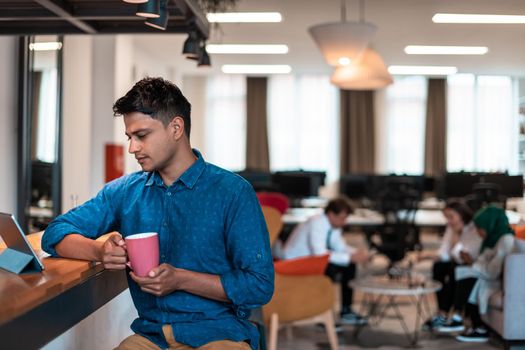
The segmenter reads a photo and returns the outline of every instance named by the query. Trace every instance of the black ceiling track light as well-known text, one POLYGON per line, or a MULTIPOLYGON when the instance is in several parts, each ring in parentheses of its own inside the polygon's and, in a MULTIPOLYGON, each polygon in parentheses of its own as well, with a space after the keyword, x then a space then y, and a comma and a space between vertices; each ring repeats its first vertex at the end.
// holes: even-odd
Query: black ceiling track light
POLYGON ((137 7, 136 15, 141 17, 150 18, 159 18, 160 16, 160 0, 149 0, 145 3, 140 3, 137 7))
POLYGON ((203 40, 203 43, 200 49, 200 53, 198 62, 197 66, 200 67, 210 67, 211 65, 211 61, 206 49, 206 44, 203 40))
POLYGON ((183 52, 182 50, 183 55, 187 58, 196 58, 199 56, 200 40, 195 30, 191 30, 189 33, 188 37, 185 41, 183 45, 183 52))
POLYGON ((166 30, 168 22, 169 15, 168 6, 168 0, 162 0, 160 6, 159 18, 148 18, 145 22, 145 24, 151 27, 161 30, 166 30))

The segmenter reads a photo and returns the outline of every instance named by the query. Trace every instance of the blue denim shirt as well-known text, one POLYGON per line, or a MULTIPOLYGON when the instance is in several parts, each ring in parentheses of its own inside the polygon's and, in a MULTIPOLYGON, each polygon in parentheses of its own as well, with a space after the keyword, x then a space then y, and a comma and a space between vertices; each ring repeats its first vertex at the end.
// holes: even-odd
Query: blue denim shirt
POLYGON ((178 290, 163 297, 157 297, 141 291, 137 284, 128 276, 129 289, 139 317, 130 325, 133 331, 149 339, 162 348, 167 346, 162 331, 162 325, 171 323, 175 339, 194 348, 216 340, 249 341, 253 349, 257 349, 258 331, 247 319, 251 309, 259 307, 269 301, 273 292, 274 273, 268 234, 260 206, 251 185, 237 175, 205 162, 198 151, 194 151, 198 160, 170 186, 166 187, 158 173, 137 172, 117 179, 107 184, 95 198, 57 218, 49 225, 42 238, 42 248, 53 256, 57 256, 54 248, 67 234, 76 233, 94 239, 108 232, 117 231, 124 236, 142 232, 159 232, 160 262, 193 271, 219 275, 223 287, 231 303, 216 301, 178 290))

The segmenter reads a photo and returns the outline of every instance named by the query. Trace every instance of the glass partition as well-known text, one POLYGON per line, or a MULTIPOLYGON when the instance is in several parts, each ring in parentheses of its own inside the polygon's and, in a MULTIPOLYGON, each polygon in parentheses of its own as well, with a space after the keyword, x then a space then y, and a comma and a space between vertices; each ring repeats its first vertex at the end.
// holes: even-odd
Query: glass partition
POLYGON ((20 41, 21 66, 20 75, 22 88, 18 90, 23 95, 19 102, 24 105, 20 108, 19 125, 19 205, 18 216, 26 232, 35 232, 45 229, 50 221, 61 212, 61 168, 60 164, 61 154, 60 150, 61 138, 61 83, 62 39, 58 35, 26 37, 20 41))

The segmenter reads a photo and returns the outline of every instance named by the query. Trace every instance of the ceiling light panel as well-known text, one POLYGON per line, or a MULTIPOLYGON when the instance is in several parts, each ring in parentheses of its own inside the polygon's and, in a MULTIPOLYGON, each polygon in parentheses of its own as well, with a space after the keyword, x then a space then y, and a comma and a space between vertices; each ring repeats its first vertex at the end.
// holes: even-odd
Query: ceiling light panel
POLYGON ((443 13, 436 13, 432 18, 433 23, 450 23, 473 24, 521 24, 525 23, 525 15, 503 15, 481 14, 465 14, 443 13))
POLYGON ((389 73, 395 75, 451 75, 457 73, 457 67, 449 66, 411 66, 393 65, 388 67, 389 73))
POLYGON ((207 18, 210 23, 276 23, 282 21, 282 15, 278 12, 227 12, 223 13, 208 13, 207 18))
POLYGON ((291 66, 287 65, 223 65, 221 69, 223 73, 232 74, 287 74, 292 71, 291 66))
POLYGON ((279 44, 273 45, 263 45, 241 44, 232 45, 226 44, 210 44, 206 46, 208 53, 213 54, 284 54, 288 53, 288 46, 279 44))
POLYGON ((59 50, 63 47, 61 42, 38 42, 36 43, 30 43, 29 45, 29 49, 33 51, 48 51, 59 50))
POLYGON ((480 46, 434 46, 412 45, 407 45, 404 50, 406 54, 419 55, 483 55, 488 52, 488 48, 480 46))

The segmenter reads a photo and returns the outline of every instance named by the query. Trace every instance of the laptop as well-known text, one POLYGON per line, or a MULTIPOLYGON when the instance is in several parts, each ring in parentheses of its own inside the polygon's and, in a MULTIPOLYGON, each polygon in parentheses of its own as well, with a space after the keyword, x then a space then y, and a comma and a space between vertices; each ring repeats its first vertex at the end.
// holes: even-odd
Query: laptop
POLYGON ((19 274, 21 272, 38 272, 43 270, 44 266, 28 241, 17 220, 12 214, 0 213, 0 235, 7 247, 0 255, 0 268, 12 272, 19 274))

